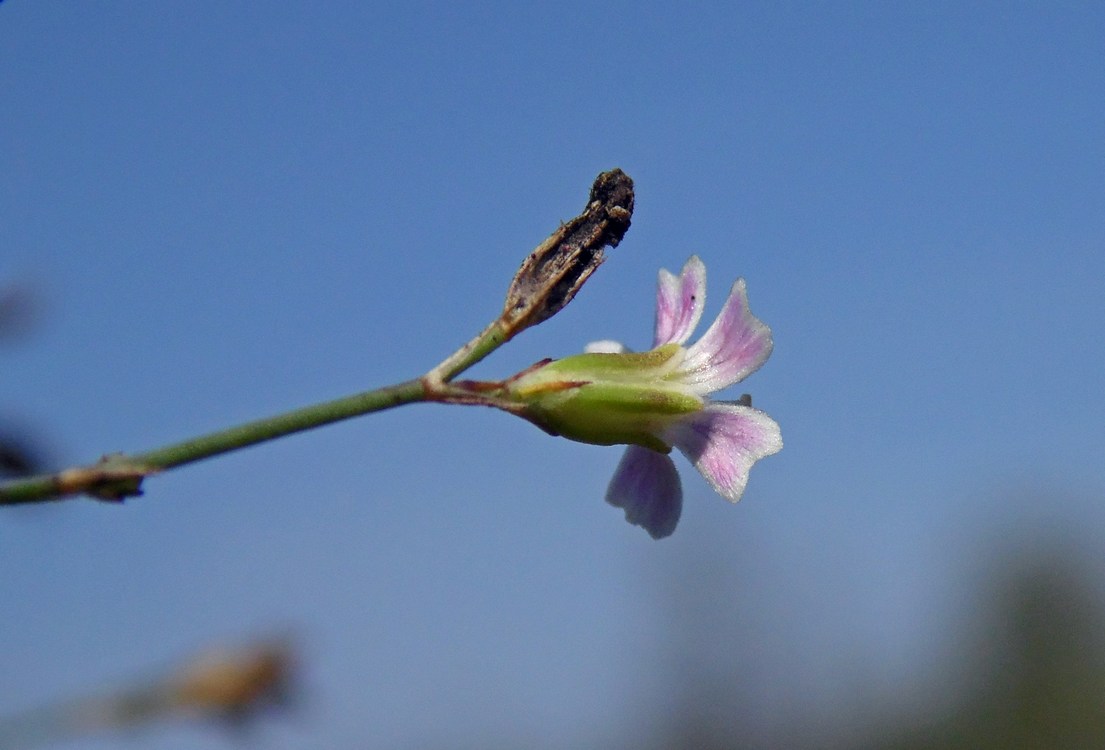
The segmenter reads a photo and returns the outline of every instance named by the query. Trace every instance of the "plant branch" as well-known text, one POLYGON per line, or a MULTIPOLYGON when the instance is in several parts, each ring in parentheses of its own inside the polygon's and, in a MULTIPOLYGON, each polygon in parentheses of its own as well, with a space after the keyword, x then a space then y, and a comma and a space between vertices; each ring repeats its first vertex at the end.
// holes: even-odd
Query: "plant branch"
POLYGON ((411 381, 313 405, 139 453, 106 455, 94 465, 67 469, 58 473, 33 476, 0 484, 0 506, 61 499, 82 493, 102 500, 118 500, 141 494, 141 483, 145 477, 169 469, 299 432, 408 403, 424 400, 425 392, 420 380, 411 381))
POLYGON ((105 455, 95 464, 70 468, 56 473, 26 477, 0 484, 0 506, 56 500, 81 495, 114 502, 142 494, 142 482, 147 476, 190 463, 310 429, 413 402, 427 401, 509 407, 490 397, 449 382, 526 328, 544 321, 564 307, 603 260, 604 248, 618 245, 629 227, 634 199, 632 179, 617 169, 598 175, 583 213, 561 226, 527 256, 508 291, 503 311, 486 329, 421 378, 301 408, 143 452, 105 455))

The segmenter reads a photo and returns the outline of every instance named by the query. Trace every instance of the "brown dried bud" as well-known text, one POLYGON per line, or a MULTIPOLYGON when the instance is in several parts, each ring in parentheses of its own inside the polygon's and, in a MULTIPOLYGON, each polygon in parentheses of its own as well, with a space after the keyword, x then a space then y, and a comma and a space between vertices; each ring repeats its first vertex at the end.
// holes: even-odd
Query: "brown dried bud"
POLYGON ((605 248, 617 246, 630 226, 634 202, 633 180, 619 168, 600 174, 595 180, 587 206, 581 214, 564 224, 528 256, 516 275, 508 291, 501 321, 505 326, 508 338, 553 316, 569 303, 583 284, 603 261, 605 248))

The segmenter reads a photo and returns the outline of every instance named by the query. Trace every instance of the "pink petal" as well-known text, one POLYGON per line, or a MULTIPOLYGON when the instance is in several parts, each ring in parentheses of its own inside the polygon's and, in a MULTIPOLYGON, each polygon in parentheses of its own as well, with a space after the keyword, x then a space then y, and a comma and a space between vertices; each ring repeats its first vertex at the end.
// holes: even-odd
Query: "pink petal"
POLYGON ((768 359, 773 347, 771 329, 750 312, 744 279, 737 280, 720 314, 704 335, 688 349, 688 354, 680 369, 683 374, 683 382, 691 386, 700 394, 708 394, 740 381, 759 368, 768 359))
POLYGON ((758 460, 782 450, 782 440, 779 425, 764 412, 742 405, 715 401, 701 411, 690 415, 671 426, 662 437, 683 452, 719 494, 731 502, 739 500, 745 488, 751 466, 758 460))
POLYGON ((682 505, 682 491, 679 477, 673 462, 669 456, 640 446, 629 446, 615 471, 606 494, 606 502, 624 509, 626 519, 629 523, 643 527, 653 538, 658 539, 669 536, 674 530, 680 517, 682 505))
POLYGON ((655 330, 653 348, 669 343, 683 344, 690 336, 700 320, 703 311, 705 299, 705 266, 697 256, 690 256, 678 277, 663 269, 659 273, 655 330))

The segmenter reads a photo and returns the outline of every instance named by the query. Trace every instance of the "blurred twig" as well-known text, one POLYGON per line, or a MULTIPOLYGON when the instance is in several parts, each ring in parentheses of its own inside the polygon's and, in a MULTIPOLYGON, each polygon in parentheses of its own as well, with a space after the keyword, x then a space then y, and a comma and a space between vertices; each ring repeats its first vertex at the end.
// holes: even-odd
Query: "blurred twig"
POLYGON ((257 643, 237 650, 204 653, 159 677, 116 692, 99 694, 44 707, 0 721, 0 749, 22 750, 92 733, 117 730, 160 721, 185 718, 213 720, 238 726, 267 707, 286 705, 294 683, 295 659, 290 643, 282 641, 257 643))

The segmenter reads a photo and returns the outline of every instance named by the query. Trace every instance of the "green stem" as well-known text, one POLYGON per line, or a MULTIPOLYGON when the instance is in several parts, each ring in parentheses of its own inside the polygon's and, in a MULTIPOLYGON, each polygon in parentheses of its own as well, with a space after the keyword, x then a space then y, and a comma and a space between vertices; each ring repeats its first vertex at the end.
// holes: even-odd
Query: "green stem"
POLYGON ((14 505, 51 500, 62 499, 56 475, 36 475, 14 480, 0 484, 0 505, 14 505))
POLYGON ((135 464, 159 470, 168 469, 278 438, 355 417, 424 399, 424 389, 420 380, 414 379, 406 382, 305 407, 267 418, 254 421, 145 452, 128 455, 128 459, 135 464))
POLYGON ((57 473, 23 478, 0 484, 0 505, 12 505, 61 499, 79 494, 87 494, 102 499, 117 500, 140 493, 141 482, 148 475, 285 436, 366 414, 420 401, 457 402, 446 383, 485 357, 507 339, 497 320, 475 338, 421 378, 309 406, 196 437, 145 452, 107 456, 97 464, 69 469, 57 473))
POLYGON ((424 379, 434 383, 446 383, 484 358, 512 337, 506 328, 501 317, 490 324, 487 328, 428 373, 424 379))

